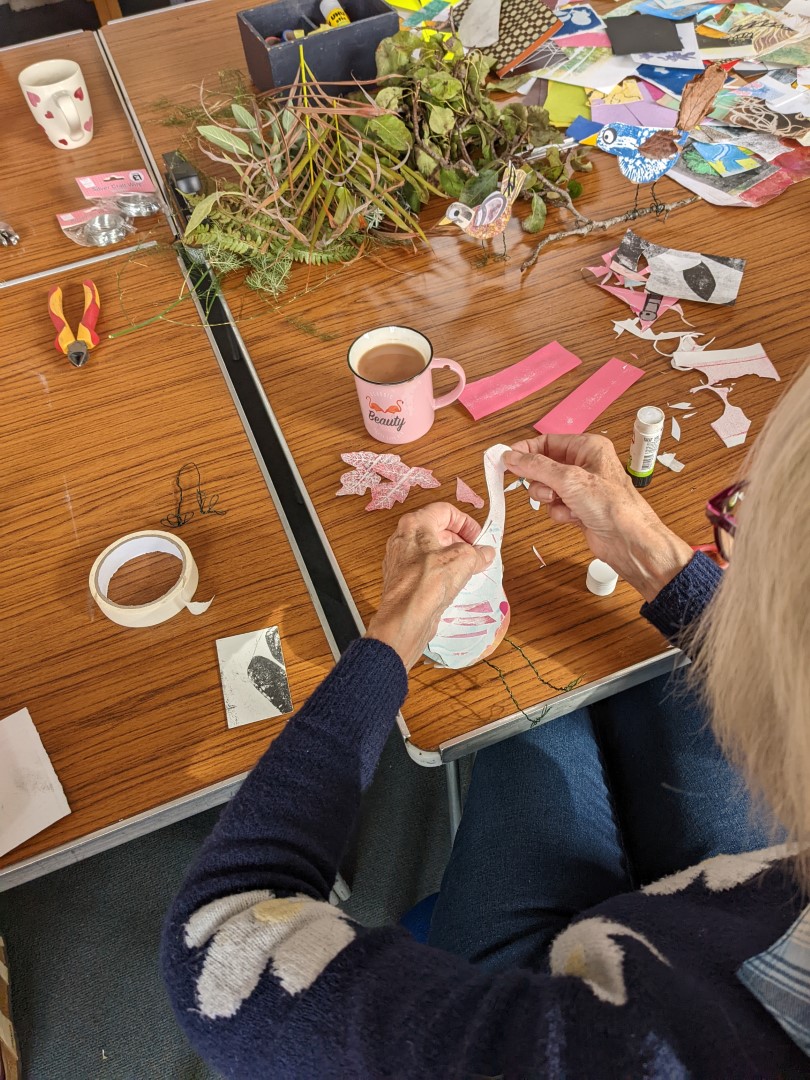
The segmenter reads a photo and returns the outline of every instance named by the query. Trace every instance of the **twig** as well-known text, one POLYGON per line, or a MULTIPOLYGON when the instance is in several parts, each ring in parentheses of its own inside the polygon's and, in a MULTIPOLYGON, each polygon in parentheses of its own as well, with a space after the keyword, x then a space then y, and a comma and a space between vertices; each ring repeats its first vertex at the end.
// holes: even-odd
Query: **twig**
MULTIPOLYGON (((619 224, 631 222, 654 213, 657 215, 666 214, 685 206, 699 201, 699 196, 693 196, 673 203, 659 204, 645 208, 631 210, 624 214, 604 219, 589 219, 575 210, 576 219, 581 223, 572 229, 550 234, 542 239, 535 247, 532 253, 521 265, 521 271, 525 272, 535 264, 541 251, 547 246, 555 241, 575 236, 586 236, 593 232, 606 231, 619 224)), ((570 198, 566 191, 565 196, 570 204, 570 198)), ((564 208, 569 209, 568 204, 564 208)))

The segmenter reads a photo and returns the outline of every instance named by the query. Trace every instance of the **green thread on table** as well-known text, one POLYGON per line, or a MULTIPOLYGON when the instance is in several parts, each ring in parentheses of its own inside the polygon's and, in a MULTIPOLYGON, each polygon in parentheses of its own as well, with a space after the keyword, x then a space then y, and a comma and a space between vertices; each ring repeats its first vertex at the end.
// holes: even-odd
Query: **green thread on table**
POLYGON ((583 676, 579 676, 564 687, 559 686, 545 679, 539 672, 536 666, 531 660, 525 652, 523 648, 509 638, 504 638, 505 641, 517 651, 528 664, 539 681, 549 688, 559 693, 565 693, 575 688, 582 680, 583 676))

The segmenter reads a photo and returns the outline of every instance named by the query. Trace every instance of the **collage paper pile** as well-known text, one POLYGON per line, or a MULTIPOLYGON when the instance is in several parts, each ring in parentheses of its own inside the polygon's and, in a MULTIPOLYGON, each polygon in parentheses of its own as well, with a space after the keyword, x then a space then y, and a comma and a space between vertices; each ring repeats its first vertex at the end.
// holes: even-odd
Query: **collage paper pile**
POLYGON ((452 10, 455 26, 465 46, 516 53, 517 62, 498 73, 514 75, 519 91, 546 106, 552 123, 565 129, 570 140, 596 146, 617 157, 620 170, 633 183, 652 183, 665 173, 682 186, 715 205, 758 207, 810 176, 810 0, 770 0, 710 3, 705 0, 629 0, 601 16, 588 3, 546 3, 549 19, 530 33, 521 38, 513 28, 526 4, 516 0, 463 0, 455 4, 406 0, 408 24, 446 27, 452 10), (692 101, 684 114, 684 88, 715 63, 720 81, 694 96, 709 108, 698 118, 692 101), (654 136, 652 154, 640 150, 654 136), (668 138, 669 154, 660 150, 668 138))

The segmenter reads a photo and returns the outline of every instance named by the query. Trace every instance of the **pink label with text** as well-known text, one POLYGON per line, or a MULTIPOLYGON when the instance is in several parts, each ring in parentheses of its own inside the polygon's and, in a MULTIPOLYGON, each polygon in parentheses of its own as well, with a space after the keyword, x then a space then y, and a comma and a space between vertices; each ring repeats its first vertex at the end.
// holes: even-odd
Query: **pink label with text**
POLYGON ((156 191, 153 183, 144 169, 118 172, 112 172, 87 176, 77 177, 76 181, 85 198, 89 200, 93 200, 121 194, 151 194, 156 191))

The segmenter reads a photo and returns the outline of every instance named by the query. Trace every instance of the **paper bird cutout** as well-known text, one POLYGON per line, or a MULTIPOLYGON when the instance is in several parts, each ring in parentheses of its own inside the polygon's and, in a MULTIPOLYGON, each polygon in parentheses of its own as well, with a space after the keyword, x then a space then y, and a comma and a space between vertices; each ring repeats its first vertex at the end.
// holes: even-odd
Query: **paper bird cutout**
MULTIPOLYGON (((394 462, 377 462, 375 468, 378 473, 391 482, 378 484, 372 488, 372 500, 365 506, 366 511, 392 508, 395 503, 403 503, 411 487, 416 486, 426 489, 439 487, 441 482, 432 476, 432 470, 410 467, 397 458, 394 462)), ((394 458, 394 455, 381 455, 394 458)))
POLYGON ((447 211, 446 215, 439 223, 440 225, 455 224, 465 233, 481 241, 493 239, 503 233, 511 217, 513 204, 520 192, 527 177, 527 173, 517 169, 511 161, 507 166, 501 181, 500 190, 489 194, 478 206, 471 208, 460 202, 453 202, 447 211))
POLYGON ((370 452, 341 453, 341 459, 346 463, 354 466, 352 471, 343 474, 340 478, 341 488, 336 492, 336 496, 351 495, 362 495, 368 490, 380 484, 382 480, 375 470, 377 463, 392 464, 400 461, 399 456, 390 454, 379 455, 370 452))
POLYGON ((675 128, 669 129, 636 126, 620 123, 607 124, 596 136, 596 146, 616 157, 621 173, 634 184, 654 183, 673 167, 678 159, 690 132, 699 125, 713 107, 715 99, 726 79, 726 71, 723 65, 715 62, 687 83, 683 90, 675 128))
POLYGON ((484 505, 484 499, 478 495, 459 477, 457 477, 456 498, 457 501, 471 504, 474 508, 481 509, 484 505))

